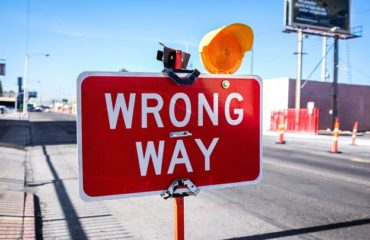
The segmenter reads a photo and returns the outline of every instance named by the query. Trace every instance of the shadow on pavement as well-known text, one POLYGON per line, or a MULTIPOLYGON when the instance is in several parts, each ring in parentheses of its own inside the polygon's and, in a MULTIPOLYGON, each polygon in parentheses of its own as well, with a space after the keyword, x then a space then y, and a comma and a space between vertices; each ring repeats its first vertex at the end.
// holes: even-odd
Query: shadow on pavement
POLYGON ((77 144, 76 129, 76 121, 33 121, 11 120, 6 120, 0 119, 0 145, 8 147, 22 148, 26 146, 52 145, 63 144, 77 144))
POLYGON ((69 144, 77 144, 76 127, 76 121, 44 121, 42 122, 30 122, 30 132, 31 136, 29 145, 32 146, 46 145, 69 144))
POLYGON ((30 125, 28 121, 0 119, 0 146, 7 147, 22 149, 29 144, 30 134, 30 125))
POLYGON ((274 239, 293 236, 303 234, 307 234, 316 232, 332 230, 357 226, 363 225, 370 224, 370 218, 365 218, 367 219, 361 219, 352 221, 336 223, 317 226, 295 229, 288 230, 276 232, 261 234, 250 236, 234 238, 231 239, 238 240, 259 240, 274 239))
POLYGON ((60 178, 58 174, 51 161, 49 154, 48 154, 45 145, 42 146, 43 153, 46 159, 49 168, 53 176, 54 182, 54 187, 61 207, 68 227, 69 235, 72 239, 88 239, 80 221, 77 213, 68 194, 64 185, 63 181, 60 181, 60 178))
MULTIPOLYGON (((96 206, 92 206, 77 204, 73 200, 73 196, 69 195, 64 181, 69 180, 66 178, 61 178, 58 173, 59 169, 54 166, 52 158, 53 155, 50 155, 47 150, 47 146, 42 145, 42 152, 45 158, 47 165, 50 170, 53 179, 52 181, 44 182, 44 184, 53 184, 58 203, 57 205, 61 208, 63 215, 59 215, 58 217, 53 216, 52 218, 43 219, 41 215, 41 208, 39 213, 36 212, 36 216, 40 216, 37 223, 37 233, 38 239, 42 239, 43 233, 43 225, 53 224, 52 234, 62 234, 55 237, 57 239, 62 238, 66 238, 74 240, 82 240, 91 238, 114 239, 128 239, 132 238, 129 232, 120 225, 109 211, 103 211, 96 206), (61 228, 62 222, 68 232, 62 231, 59 227, 61 228)), ((71 179, 76 179, 74 178, 68 178, 71 179)))

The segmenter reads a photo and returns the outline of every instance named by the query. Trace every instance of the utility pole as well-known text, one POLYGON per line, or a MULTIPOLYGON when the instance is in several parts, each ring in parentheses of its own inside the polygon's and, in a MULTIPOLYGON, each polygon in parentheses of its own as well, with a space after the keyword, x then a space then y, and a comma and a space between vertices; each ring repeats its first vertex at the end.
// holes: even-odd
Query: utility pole
POLYGON ((336 117, 338 117, 337 101, 338 89, 338 53, 338 42, 339 38, 340 37, 336 36, 334 38, 334 66, 333 75, 332 94, 332 129, 334 129, 334 125, 336 117))
POLYGON ((26 36, 26 52, 24 62, 24 67, 23 86, 24 86, 23 93, 23 117, 24 119, 28 118, 28 77, 28 68, 29 48, 29 25, 30 17, 29 19, 30 11, 30 0, 28 0, 27 3, 27 9, 26 36))
POLYGON ((327 44, 327 37, 325 36, 323 37, 322 54, 322 62, 321 77, 321 81, 326 81, 326 78, 327 74, 326 76, 327 67, 326 60, 327 44))
POLYGON ((297 59, 297 73, 296 82, 295 101, 295 109, 296 113, 295 122, 295 129, 297 132, 299 125, 299 116, 300 106, 301 90, 302 70, 302 59, 303 39, 303 35, 302 30, 300 27, 298 30, 298 40, 297 59))

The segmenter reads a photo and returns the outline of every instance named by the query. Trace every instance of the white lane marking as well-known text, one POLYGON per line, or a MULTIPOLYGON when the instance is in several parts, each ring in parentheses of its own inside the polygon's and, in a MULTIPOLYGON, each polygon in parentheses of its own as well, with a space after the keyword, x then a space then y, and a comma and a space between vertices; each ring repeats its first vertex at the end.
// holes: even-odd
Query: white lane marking
POLYGON ((353 157, 349 159, 352 160, 350 161, 365 163, 370 163, 370 160, 361 158, 353 157))
POLYGON ((294 166, 290 164, 283 163, 283 162, 270 159, 264 158, 264 164, 271 165, 275 167, 285 168, 288 169, 296 171, 298 173, 303 172, 314 175, 326 178, 332 178, 334 179, 346 181, 352 183, 359 184, 367 186, 370 186, 370 181, 368 180, 361 179, 350 177, 343 175, 332 173, 328 171, 323 172, 322 169, 314 169, 306 166, 302 167, 298 166, 294 166))

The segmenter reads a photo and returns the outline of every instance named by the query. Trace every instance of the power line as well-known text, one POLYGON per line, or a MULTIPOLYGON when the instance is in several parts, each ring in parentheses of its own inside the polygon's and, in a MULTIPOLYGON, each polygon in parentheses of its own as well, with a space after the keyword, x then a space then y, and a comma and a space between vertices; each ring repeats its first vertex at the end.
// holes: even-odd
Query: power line
POLYGON ((355 67, 351 64, 347 62, 342 60, 343 59, 339 59, 339 61, 351 67, 351 69, 355 70, 356 71, 366 77, 370 79, 370 75, 366 73, 365 73, 359 69, 355 67))
POLYGON ((270 29, 272 30, 268 30, 259 32, 255 32, 255 35, 258 36, 268 34, 275 32, 279 32, 282 30, 280 29, 270 29))
POLYGON ((321 57, 320 61, 318 63, 311 72, 306 79, 308 79, 302 84, 301 88, 302 88, 307 84, 308 80, 309 79, 310 79, 314 72, 315 72, 322 62, 325 57, 326 59, 326 57, 332 48, 333 48, 334 44, 335 43, 333 43, 326 52, 325 56, 321 57))
POLYGON ((365 13, 370 11, 370 9, 364 9, 366 10, 362 10, 355 12, 358 14, 360 14, 365 13))

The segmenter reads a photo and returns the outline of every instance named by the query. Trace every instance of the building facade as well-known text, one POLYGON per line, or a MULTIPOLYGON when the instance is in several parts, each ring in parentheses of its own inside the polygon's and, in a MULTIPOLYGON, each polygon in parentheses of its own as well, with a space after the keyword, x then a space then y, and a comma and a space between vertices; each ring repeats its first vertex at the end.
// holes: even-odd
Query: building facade
MULTIPOLYGON (((366 85, 361 85, 338 83, 338 89, 337 102, 338 116, 340 120, 340 130, 352 130, 355 121, 359 121, 359 131, 366 131, 370 130, 370 86, 366 85)), ((289 108, 295 108, 295 87, 296 83, 295 79, 285 78, 263 80, 263 126, 264 130, 268 130, 270 125, 270 116, 272 111, 288 109, 289 108)), ((320 110, 319 125, 319 130, 325 130, 332 127, 332 83, 319 81, 302 80, 300 108, 307 108, 307 102, 313 102, 315 107, 320 110)))

